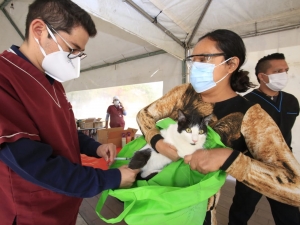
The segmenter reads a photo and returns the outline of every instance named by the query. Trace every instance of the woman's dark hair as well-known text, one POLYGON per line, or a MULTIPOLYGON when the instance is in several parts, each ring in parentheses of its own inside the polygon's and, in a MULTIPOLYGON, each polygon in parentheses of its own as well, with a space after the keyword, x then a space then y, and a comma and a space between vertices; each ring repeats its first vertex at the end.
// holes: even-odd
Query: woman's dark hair
MULTIPOLYGON (((217 44, 217 48, 225 54, 225 60, 226 60, 232 57, 236 57, 239 58, 239 64, 236 70, 232 74, 230 81, 231 88, 237 92, 244 92, 251 88, 256 87, 250 80, 249 75, 248 77, 249 71, 244 71, 239 68, 244 64, 246 56, 246 49, 243 41, 240 36, 233 32, 229 30, 223 29, 219 29, 208 33, 203 36, 199 38, 198 42, 206 38, 216 42, 217 44)), ((230 63, 230 59, 229 61, 226 63, 230 63)))
POLYGON ((46 22, 47 22, 57 31, 63 31, 70 34, 72 29, 77 26, 82 26, 87 32, 90 37, 94 37, 97 33, 94 22, 89 14, 77 5, 70 0, 36 0, 31 4, 29 5, 29 9, 26 20, 25 40, 28 40, 29 36, 29 29, 31 22, 35 19, 41 19, 46 22))

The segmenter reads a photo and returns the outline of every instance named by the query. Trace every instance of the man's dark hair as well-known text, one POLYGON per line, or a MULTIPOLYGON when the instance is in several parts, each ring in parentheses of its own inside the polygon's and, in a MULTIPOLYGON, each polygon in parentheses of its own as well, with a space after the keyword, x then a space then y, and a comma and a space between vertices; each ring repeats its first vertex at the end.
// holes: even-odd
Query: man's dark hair
POLYGON ((90 37, 94 37, 97 33, 94 22, 89 14, 77 5, 70 0, 36 0, 31 4, 29 5, 29 9, 26 20, 25 40, 28 40, 29 36, 29 29, 31 22, 35 19, 40 19, 47 22, 57 31, 63 31, 70 34, 72 29, 77 26, 82 26, 86 31, 90 37))
POLYGON ((274 54, 267 55, 260 59, 256 65, 255 70, 255 74, 257 78, 258 82, 260 82, 259 77, 258 79, 258 74, 261 73, 266 73, 266 72, 270 67, 270 63, 268 63, 272 60, 285 60, 285 58, 284 54, 280 53, 272 53, 274 54))

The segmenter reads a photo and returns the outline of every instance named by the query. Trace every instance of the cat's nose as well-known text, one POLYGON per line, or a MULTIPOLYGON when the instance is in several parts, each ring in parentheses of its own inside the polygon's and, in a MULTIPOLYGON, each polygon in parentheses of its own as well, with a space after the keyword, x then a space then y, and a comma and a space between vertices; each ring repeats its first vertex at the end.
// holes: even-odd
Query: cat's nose
POLYGON ((193 140, 195 139, 191 140, 195 143, 199 140, 193 140))

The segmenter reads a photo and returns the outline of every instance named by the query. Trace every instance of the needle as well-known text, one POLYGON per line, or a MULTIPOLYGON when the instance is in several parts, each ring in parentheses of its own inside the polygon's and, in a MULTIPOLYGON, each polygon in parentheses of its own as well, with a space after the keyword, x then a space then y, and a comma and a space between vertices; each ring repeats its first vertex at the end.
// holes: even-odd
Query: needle
POLYGON ((132 158, 126 157, 116 157, 115 160, 130 160, 132 158))

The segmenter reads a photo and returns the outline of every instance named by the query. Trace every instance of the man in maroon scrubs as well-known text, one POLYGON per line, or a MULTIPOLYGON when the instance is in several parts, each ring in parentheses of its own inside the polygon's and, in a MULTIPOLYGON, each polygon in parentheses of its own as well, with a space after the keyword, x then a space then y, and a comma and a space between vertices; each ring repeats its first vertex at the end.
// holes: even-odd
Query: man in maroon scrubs
POLYGON ((19 47, 14 45, 8 50, 0 54, 0 96, 1 100, 0 117, 0 225, 22 224, 43 225, 41 224, 68 225, 75 224, 82 198, 95 196, 104 190, 130 186, 134 180, 137 172, 125 167, 105 171, 81 165, 80 153, 96 157, 102 157, 111 164, 116 154, 116 150, 113 144, 101 144, 86 136, 82 132, 77 132, 72 107, 66 98, 65 92, 61 83, 62 82, 79 77, 80 65, 80 60, 86 57, 84 49, 89 37, 95 36, 97 32, 90 16, 70 0, 36 0, 30 5, 26 21, 25 42, 19 47))
POLYGON ((120 127, 125 127, 125 122, 123 116, 127 115, 124 107, 120 101, 118 96, 114 96, 113 99, 113 105, 110 105, 107 110, 106 119, 106 123, 105 127, 108 128, 108 121, 110 117, 110 126, 111 128, 120 127))

